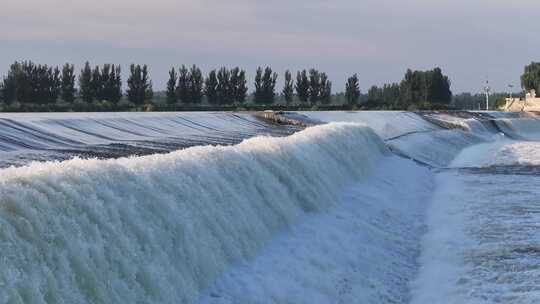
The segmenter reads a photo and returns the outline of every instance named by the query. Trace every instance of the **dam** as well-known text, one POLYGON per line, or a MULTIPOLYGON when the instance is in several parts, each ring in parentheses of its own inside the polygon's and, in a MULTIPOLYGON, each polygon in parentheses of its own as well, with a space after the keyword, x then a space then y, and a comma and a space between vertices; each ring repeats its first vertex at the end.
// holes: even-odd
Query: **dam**
POLYGON ((530 113, 470 112, 288 112, 263 115, 252 113, 132 113, 0 114, 0 303, 479 303, 537 303, 540 299, 539 242, 537 232, 540 221, 540 118, 530 113))

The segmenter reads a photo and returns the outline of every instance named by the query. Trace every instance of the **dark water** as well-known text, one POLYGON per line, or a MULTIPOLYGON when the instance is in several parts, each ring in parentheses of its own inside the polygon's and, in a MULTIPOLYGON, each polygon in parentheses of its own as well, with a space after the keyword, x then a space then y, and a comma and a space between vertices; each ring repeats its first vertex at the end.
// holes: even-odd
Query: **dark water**
POLYGON ((287 136, 303 128, 302 127, 281 125, 257 119, 254 115, 246 113, 191 113, 76 113, 54 114, 4 114, 0 119, 0 168, 25 165, 32 161, 63 160, 75 157, 88 158, 115 158, 129 156, 137 156, 168 152, 193 146, 208 145, 232 145, 255 136, 287 136))

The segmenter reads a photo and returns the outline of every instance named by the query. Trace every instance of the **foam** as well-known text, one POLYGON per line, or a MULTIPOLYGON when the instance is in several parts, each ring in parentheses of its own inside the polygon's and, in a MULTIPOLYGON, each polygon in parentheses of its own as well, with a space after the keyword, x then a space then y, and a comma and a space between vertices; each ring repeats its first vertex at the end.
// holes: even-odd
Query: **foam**
POLYGON ((256 137, 231 147, 196 147, 168 154, 112 160, 74 160, 62 162, 34 163, 25 167, 0 170, 0 270, 0 302, 54 303, 175 303, 192 301, 200 291, 233 263, 253 256, 276 233, 292 225, 303 215, 319 212, 332 206, 338 194, 347 184, 368 174, 377 159, 388 152, 377 136, 369 129, 362 125, 337 123, 314 127, 285 138, 256 137))

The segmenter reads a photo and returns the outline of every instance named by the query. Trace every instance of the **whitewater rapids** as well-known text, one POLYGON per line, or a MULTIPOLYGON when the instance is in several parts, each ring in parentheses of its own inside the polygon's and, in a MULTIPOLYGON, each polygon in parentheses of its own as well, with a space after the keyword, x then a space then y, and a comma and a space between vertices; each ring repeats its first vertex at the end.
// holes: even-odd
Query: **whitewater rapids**
POLYGON ((535 235, 540 161, 538 157, 540 122, 536 117, 490 113, 330 112, 284 113, 319 125, 302 130, 262 122, 247 114, 200 113, 130 114, 79 114, 0 117, 0 167, 12 167, 0 169, 0 303, 416 303, 535 303, 538 299, 537 276, 538 246, 535 235), (118 144, 129 149, 118 153, 118 144))
POLYGON ((354 124, 330 124, 312 128, 285 138, 255 137, 232 147, 196 147, 168 154, 112 160, 88 160, 76 159, 64 162, 34 163, 25 167, 4 169, 0 176, 0 253, 0 302, 25 303, 150 303, 170 303, 189 302, 230 264, 251 257, 275 233, 291 226, 300 216, 326 209, 335 204, 337 195, 343 187, 367 174, 378 159, 388 153, 384 145, 369 128, 354 124))

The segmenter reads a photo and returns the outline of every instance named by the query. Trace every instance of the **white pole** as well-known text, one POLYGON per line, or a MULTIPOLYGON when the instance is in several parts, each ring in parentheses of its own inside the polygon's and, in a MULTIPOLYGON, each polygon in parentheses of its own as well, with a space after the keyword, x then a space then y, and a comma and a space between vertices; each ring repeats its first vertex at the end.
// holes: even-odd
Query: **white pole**
POLYGON ((488 81, 487 79, 485 88, 486 102, 486 111, 489 111, 489 94, 490 90, 489 83, 489 79, 488 81))

